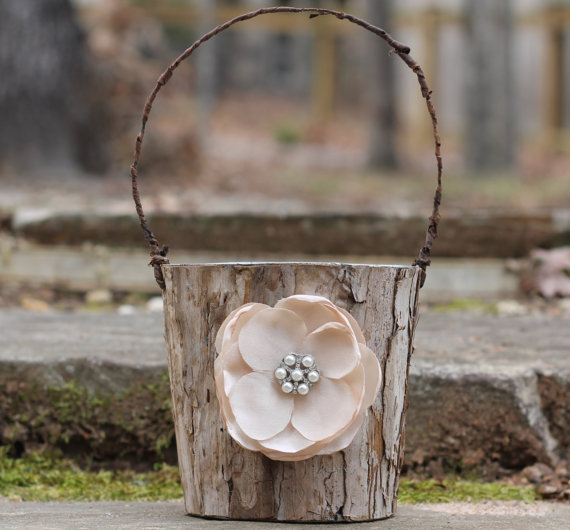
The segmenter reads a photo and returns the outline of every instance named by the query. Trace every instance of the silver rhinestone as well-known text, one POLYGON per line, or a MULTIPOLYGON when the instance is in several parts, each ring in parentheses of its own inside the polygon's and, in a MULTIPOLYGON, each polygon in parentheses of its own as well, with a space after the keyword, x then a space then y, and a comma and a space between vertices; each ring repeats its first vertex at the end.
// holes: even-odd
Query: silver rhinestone
POLYGON ((302 395, 306 395, 309 391, 309 387, 307 384, 303 383, 301 383, 300 385, 299 383, 297 390, 298 394, 302 395))
POLYGON ((285 378, 287 375, 287 371, 286 369, 282 367, 278 367, 275 371, 274 373, 275 377, 279 380, 285 379, 285 378))
POLYGON ((307 355, 303 357, 302 362, 303 366, 307 368, 311 368, 314 364, 314 359, 312 356, 308 355, 307 355))
POLYGON ((292 366, 296 364, 296 356, 293 354, 287 354, 283 360, 283 362, 288 366, 292 366))
POLYGON ((318 371, 312 370, 314 371, 309 372, 307 376, 308 380, 312 383, 316 383, 320 378, 320 375, 318 371))
POLYGON ((282 391, 287 394, 292 392, 294 387, 293 388, 293 384, 290 382, 284 382, 281 386, 282 391))
POLYGON ((296 369, 291 372, 291 379, 295 381, 299 381, 303 379, 303 373, 301 370, 297 369, 296 369))

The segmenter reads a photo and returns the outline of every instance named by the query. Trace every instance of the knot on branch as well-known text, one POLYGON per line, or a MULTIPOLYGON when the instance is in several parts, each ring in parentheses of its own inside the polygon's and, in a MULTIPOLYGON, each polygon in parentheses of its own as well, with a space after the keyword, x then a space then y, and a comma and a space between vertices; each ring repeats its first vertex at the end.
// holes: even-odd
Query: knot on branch
POLYGON ((430 250, 424 247, 420 252, 420 255, 413 261, 412 265, 420 267, 421 271, 420 282, 420 289, 424 286, 427 274, 427 268, 431 263, 431 259, 429 258, 430 250))
POLYGON ((159 76, 158 83, 160 86, 164 85, 169 81, 173 74, 173 70, 171 65, 160 77, 159 76))
POLYGON ((166 287, 164 278, 161 267, 163 265, 169 264, 169 260, 167 257, 168 250, 168 246, 163 246, 162 249, 153 248, 151 251, 151 259, 148 265, 154 267, 154 276, 156 281, 160 288, 164 291, 166 287))

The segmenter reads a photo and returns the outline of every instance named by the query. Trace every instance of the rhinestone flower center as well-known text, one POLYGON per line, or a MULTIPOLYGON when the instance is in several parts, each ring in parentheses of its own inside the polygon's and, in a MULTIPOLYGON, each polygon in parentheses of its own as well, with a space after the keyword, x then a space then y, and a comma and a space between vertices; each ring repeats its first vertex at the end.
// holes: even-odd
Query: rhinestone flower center
POLYGON ((295 394, 304 395, 308 394, 313 385, 319 381, 320 375, 315 360, 311 355, 307 355, 291 352, 284 356, 280 364, 274 371, 274 375, 283 392, 287 394, 295 394))

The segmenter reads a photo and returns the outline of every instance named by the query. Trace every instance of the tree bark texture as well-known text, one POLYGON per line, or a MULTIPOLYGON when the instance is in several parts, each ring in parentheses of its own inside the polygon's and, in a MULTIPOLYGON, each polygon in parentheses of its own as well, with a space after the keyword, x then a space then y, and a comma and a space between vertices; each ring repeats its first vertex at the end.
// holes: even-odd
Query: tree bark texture
POLYGON ((467 106, 466 127, 466 163, 469 170, 476 171, 486 171, 512 168, 515 161, 516 126, 514 74, 513 70, 515 62, 512 56, 513 23, 512 0, 479 0, 464 2, 467 20, 467 49, 468 59, 466 63, 467 72, 466 101, 467 106))
POLYGON ((333 263, 275 263, 255 264, 166 265, 162 267, 166 281, 165 300, 165 335, 169 351, 169 365, 179 461, 187 513, 218 518, 289 521, 365 521, 389 517, 395 513, 399 475, 403 454, 408 373, 417 316, 420 269, 416 267, 396 266, 352 265, 333 263), (298 462, 278 462, 242 448, 233 441, 224 427, 214 387, 215 336, 222 322, 231 311, 248 302, 260 302, 272 306, 279 300, 294 294, 310 294, 323 296, 349 311, 360 324, 370 348, 377 353, 383 372, 382 387, 354 441, 343 451, 298 462))
MULTIPOLYGON (((397 129, 396 116, 396 99, 395 58, 390 55, 385 45, 372 35, 366 35, 368 46, 367 58, 368 62, 369 90, 368 97, 372 111, 372 120, 368 151, 368 164, 370 168, 392 170, 398 168, 398 157, 395 133, 397 129)), ((372 23, 390 32, 392 28, 393 0, 367 0, 367 19, 372 23)))

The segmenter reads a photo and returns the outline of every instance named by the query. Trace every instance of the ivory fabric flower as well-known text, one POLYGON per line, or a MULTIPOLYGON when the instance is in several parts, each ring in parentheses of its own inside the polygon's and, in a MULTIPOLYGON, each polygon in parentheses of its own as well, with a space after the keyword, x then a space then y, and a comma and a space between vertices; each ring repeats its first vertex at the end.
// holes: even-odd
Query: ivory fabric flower
POLYGON ((222 415, 228 431, 234 440, 247 449, 261 452, 271 459, 287 461, 301 460, 317 455, 330 454, 346 448, 354 438, 379 390, 381 381, 381 369, 375 354, 366 346, 365 339, 357 322, 348 312, 321 296, 295 295, 281 300, 273 307, 258 303, 247 304, 233 311, 222 324, 216 338, 215 384, 222 415))

